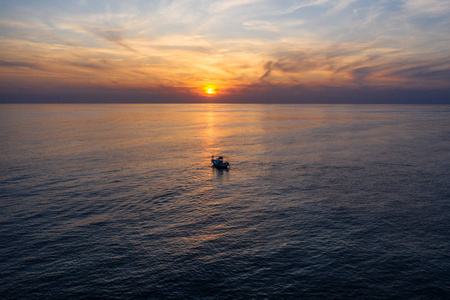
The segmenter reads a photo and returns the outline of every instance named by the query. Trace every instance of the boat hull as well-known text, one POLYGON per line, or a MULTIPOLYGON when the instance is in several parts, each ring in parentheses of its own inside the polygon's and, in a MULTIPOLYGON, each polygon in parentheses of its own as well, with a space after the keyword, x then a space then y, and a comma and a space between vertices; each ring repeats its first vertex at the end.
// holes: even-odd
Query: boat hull
POLYGON ((218 160, 211 160, 212 163, 214 167, 222 169, 226 169, 229 168, 229 163, 227 162, 221 162, 218 160))

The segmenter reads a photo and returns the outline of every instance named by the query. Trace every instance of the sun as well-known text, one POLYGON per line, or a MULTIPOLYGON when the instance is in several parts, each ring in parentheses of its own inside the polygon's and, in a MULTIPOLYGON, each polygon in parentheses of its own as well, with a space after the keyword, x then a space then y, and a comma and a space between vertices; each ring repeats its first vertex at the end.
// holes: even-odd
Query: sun
POLYGON ((207 95, 211 96, 216 94, 216 88, 211 86, 209 86, 205 88, 204 91, 207 95))

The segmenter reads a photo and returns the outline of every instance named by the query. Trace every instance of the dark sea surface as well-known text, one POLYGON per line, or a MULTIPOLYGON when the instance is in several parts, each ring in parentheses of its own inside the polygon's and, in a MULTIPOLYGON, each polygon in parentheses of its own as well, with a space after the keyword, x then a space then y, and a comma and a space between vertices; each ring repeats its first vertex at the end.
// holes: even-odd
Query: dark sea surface
POLYGON ((395 299, 450 299, 450 106, 284 105, 0 105, 0 299, 395 299), (210 167, 211 154, 221 154, 230 158, 231 170, 218 170, 210 167))

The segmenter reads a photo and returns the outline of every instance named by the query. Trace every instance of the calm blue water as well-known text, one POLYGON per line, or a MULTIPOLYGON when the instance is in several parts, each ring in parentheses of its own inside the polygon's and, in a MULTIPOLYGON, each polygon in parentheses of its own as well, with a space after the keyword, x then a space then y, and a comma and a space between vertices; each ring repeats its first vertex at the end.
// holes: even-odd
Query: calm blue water
POLYGON ((0 294, 2 299, 98 298, 123 299, 445 299, 450 293, 450 106, 228 105, 0 105, 0 294), (229 156, 231 169, 223 172, 209 167, 212 153, 229 156))

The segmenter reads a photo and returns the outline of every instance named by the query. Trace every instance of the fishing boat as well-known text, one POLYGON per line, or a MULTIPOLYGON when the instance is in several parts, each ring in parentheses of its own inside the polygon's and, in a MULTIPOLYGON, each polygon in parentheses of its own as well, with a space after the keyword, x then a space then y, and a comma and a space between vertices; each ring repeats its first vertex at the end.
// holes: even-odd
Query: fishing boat
POLYGON ((213 155, 212 154, 211 161, 214 167, 221 169, 226 169, 230 167, 230 165, 228 161, 224 160, 225 159, 221 156, 216 157, 213 155))

